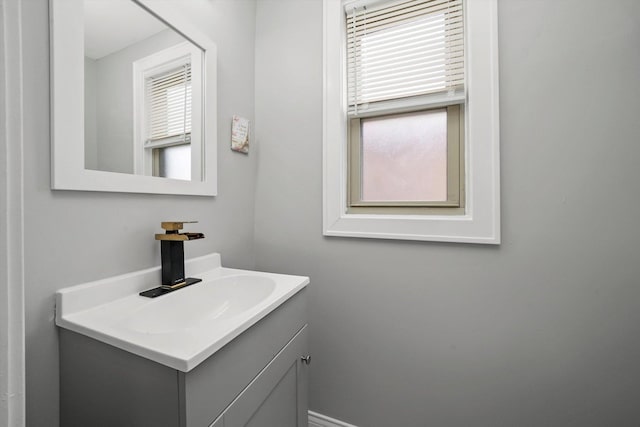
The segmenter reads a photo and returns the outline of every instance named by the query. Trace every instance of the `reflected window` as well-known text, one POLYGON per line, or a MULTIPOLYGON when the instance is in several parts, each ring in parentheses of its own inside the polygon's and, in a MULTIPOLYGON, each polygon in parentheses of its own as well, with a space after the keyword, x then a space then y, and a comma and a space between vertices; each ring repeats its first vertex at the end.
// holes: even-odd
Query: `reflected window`
POLYGON ((153 75, 146 78, 146 100, 147 114, 148 144, 167 143, 189 143, 191 128, 191 63, 184 63, 177 68, 158 75, 153 75))
POLYGON ((145 145, 147 149, 153 150, 153 176, 191 180, 191 152, 190 148, 191 132, 191 65, 188 61, 176 68, 146 78, 146 98, 148 138, 145 145))
POLYGON ((145 175, 187 180, 192 180, 192 104, 193 82, 192 75, 194 55, 200 55, 199 51, 194 52, 192 46, 185 43, 157 53, 138 61, 134 70, 137 79, 141 82, 137 100, 143 132, 140 136, 145 175))
POLYGON ((144 148, 152 150, 153 176, 191 180, 191 151, 190 147, 191 133, 191 93, 192 89, 191 80, 191 65, 189 61, 174 68, 145 78, 145 101, 148 136, 144 148))

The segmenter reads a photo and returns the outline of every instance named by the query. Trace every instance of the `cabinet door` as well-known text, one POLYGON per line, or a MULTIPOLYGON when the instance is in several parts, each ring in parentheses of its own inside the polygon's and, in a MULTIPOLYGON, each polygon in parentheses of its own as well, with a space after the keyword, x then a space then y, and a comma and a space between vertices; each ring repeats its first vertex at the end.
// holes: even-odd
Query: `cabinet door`
POLYGON ((206 427, 216 420, 256 377, 297 334, 306 323, 307 316, 306 289, 303 289, 288 300, 188 373, 181 373, 179 380, 184 418, 181 427, 206 427))
POLYGON ((308 425, 307 383, 308 373, 308 365, 302 362, 301 356, 307 356, 307 327, 305 326, 274 358, 236 399, 227 409, 224 414, 224 427, 300 427, 308 425))

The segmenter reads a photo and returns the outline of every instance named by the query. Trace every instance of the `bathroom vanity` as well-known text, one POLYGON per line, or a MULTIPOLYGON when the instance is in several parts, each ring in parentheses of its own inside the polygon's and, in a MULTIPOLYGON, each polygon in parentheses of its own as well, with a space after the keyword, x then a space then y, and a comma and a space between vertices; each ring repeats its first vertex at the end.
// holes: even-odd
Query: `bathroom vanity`
POLYGON ((309 359, 307 348, 306 277, 221 268, 219 255, 213 254, 186 262, 188 273, 203 278, 201 283, 152 299, 137 295, 161 279, 159 269, 152 269, 61 290, 57 294, 56 324, 60 326, 61 426, 115 426, 220 427, 251 426, 270 427, 307 426, 307 374, 309 359))

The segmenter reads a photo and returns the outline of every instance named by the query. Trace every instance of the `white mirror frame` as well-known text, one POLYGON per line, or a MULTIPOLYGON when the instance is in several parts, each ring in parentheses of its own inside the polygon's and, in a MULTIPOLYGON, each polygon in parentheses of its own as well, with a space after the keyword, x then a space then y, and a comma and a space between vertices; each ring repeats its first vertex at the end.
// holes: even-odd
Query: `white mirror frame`
POLYGON ((202 127, 204 137, 202 149, 202 181, 190 181, 85 169, 84 144, 84 37, 82 0, 50 0, 51 64, 51 188, 57 190, 70 190, 215 196, 217 191, 217 49, 213 41, 193 27, 191 23, 176 11, 176 3, 147 0, 132 0, 176 30, 204 50, 203 70, 202 127))

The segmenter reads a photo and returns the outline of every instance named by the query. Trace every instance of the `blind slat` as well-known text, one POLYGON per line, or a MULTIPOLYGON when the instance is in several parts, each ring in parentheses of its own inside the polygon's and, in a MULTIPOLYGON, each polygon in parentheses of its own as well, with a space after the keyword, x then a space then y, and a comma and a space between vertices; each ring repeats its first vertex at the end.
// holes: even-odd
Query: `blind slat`
POLYGON ((347 48, 346 56, 348 96, 349 113, 356 116, 361 105, 439 93, 459 97, 460 90, 464 90, 464 37, 462 0, 398 0, 367 8, 345 10, 346 18, 347 48))

